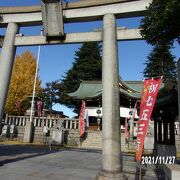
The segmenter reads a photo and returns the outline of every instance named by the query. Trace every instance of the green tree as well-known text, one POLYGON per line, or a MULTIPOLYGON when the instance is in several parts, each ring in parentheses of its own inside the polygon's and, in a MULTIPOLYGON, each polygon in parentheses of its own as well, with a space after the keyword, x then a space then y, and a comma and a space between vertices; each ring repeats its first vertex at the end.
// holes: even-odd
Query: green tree
POLYGON ((57 94, 59 87, 58 81, 51 81, 53 82, 48 82, 47 81, 46 86, 47 87, 43 88, 41 96, 41 98, 43 102, 44 108, 49 109, 50 109, 51 113, 50 111, 51 114, 53 105, 57 103, 58 102, 58 98, 56 94, 57 94))
POLYGON ((170 81, 175 84, 177 76, 176 67, 176 62, 174 61, 175 57, 171 53, 171 49, 174 41, 177 40, 180 44, 180 21, 179 23, 180 15, 180 0, 153 0, 147 9, 149 13, 142 19, 140 27, 142 27, 141 34, 145 39, 148 43, 154 46, 153 51, 149 55, 145 63, 146 66, 143 73, 146 78, 150 77, 159 76, 163 75, 165 80, 166 86, 170 81))
POLYGON ((68 93, 73 92, 79 87, 81 80, 101 80, 102 76, 102 62, 101 51, 101 47, 98 43, 94 43, 93 42, 89 43, 83 43, 81 47, 75 53, 75 60, 71 69, 67 71, 63 77, 62 78, 61 83, 59 83, 59 94, 58 92, 59 99, 59 103, 60 103, 70 108, 74 108, 74 112, 78 112, 78 110, 80 106, 80 101, 75 100, 68 96, 68 93))
MULTIPOLYGON (((32 53, 27 50, 20 55, 22 56, 16 56, 15 60, 11 79, 10 86, 6 103, 5 112, 12 115, 23 114, 27 108, 28 104, 27 99, 28 96, 32 96, 35 73, 36 67, 36 59, 32 54, 32 53)), ((40 78, 37 78, 36 90, 36 94, 41 93, 41 83, 39 79, 40 78)))
POLYGON ((143 73, 145 78, 149 78, 154 77, 161 76, 163 75, 165 82, 170 82, 168 81, 176 82, 177 74, 176 68, 176 64, 174 60, 174 56, 171 54, 170 49, 170 45, 162 44, 164 45, 155 45, 152 51, 148 57, 145 63, 146 66, 143 73))
POLYGON ((153 0, 153 1, 147 9, 148 10, 148 14, 143 18, 141 22, 141 26, 142 30, 141 29, 141 34, 149 44, 155 45, 158 42, 172 44, 174 40, 177 40, 180 44, 180 20, 179 22, 180 16, 180 1, 178 0, 153 0))

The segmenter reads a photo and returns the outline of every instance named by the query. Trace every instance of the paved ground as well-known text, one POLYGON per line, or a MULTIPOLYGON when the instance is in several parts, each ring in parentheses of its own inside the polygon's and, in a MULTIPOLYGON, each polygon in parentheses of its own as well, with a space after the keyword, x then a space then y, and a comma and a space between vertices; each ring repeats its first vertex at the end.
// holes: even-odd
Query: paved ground
POLYGON ((3 180, 44 180, 48 179, 53 180, 87 180, 94 179, 98 173, 100 169, 101 165, 101 152, 97 150, 75 149, 54 150, 54 149, 50 152, 48 148, 46 147, 23 145, 0 145, 0 179, 3 180))
MULTIPOLYGON (((11 145, 5 144, 0 144, 0 180, 94 180, 101 168, 101 150, 86 149, 66 148, 62 149, 57 149, 57 147, 53 147, 51 152, 47 146, 28 145, 18 144, 11 145)), ((122 153, 123 171, 129 179, 133 179, 139 178, 137 164, 134 160, 134 156, 127 153, 122 153)), ((145 180, 164 179, 163 173, 157 170, 155 166, 145 166, 141 168, 144 170, 143 179, 145 180)))

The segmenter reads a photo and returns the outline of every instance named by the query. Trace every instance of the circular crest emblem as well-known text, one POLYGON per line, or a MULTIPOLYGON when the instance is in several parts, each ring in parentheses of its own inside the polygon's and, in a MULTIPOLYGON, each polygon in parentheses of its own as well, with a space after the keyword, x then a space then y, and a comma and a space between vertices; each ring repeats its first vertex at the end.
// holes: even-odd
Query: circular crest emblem
POLYGON ((101 110, 99 108, 96 112, 97 114, 101 114, 101 110))

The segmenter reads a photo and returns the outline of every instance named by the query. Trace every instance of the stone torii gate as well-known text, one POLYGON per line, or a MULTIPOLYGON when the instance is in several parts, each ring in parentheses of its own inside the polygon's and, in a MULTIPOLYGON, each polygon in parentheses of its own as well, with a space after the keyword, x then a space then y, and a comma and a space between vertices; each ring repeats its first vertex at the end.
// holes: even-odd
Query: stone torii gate
POLYGON ((98 179, 123 179, 121 172, 121 162, 120 155, 121 151, 120 140, 120 128, 119 105, 119 97, 118 78, 119 80, 117 41, 132 40, 142 39, 139 33, 139 29, 120 29, 116 27, 116 18, 120 18, 141 16, 146 13, 146 8, 152 0, 103 0, 80 1, 63 5, 57 0, 42 0, 41 6, 23 7, 0 7, 0 27, 7 27, 5 36, 0 36, 0 44, 2 48, 0 56, 0 120, 1 123, 8 91, 16 49, 16 47, 21 46, 43 45, 54 44, 74 43, 91 42, 103 42, 103 53, 102 78, 103 92, 102 96, 103 118, 103 136, 102 159, 102 168, 98 176, 98 179), (63 23, 76 22, 94 21, 96 20, 103 20, 103 27, 102 32, 94 32, 76 33, 64 34, 63 23), (44 25, 44 36, 16 36, 19 32, 19 28, 23 26, 34 26, 37 25, 44 25))

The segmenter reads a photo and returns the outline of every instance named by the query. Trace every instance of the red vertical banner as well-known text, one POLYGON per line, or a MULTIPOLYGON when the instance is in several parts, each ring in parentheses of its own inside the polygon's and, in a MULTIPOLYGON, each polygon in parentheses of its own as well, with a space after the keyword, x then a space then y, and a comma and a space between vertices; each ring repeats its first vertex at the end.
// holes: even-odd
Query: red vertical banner
POLYGON ((127 142, 129 138, 129 133, 128 126, 127 117, 125 120, 125 138, 127 142))
POLYGON ((140 112, 138 124, 137 140, 136 145, 137 145, 136 150, 136 159, 137 161, 141 161, 141 159, 144 143, 145 138, 149 124, 151 116, 156 99, 158 93, 162 80, 162 78, 156 78, 154 79, 150 79, 146 80, 143 82, 143 86, 142 97, 140 107, 140 112))
POLYGON ((79 123, 80 136, 84 136, 83 135, 85 132, 85 118, 84 120, 85 112, 85 102, 86 101, 82 100, 81 111, 80 109, 79 123))
POLYGON ((41 117, 42 115, 43 105, 42 101, 37 100, 39 101, 36 102, 37 109, 37 113, 38 117, 41 117))
POLYGON ((136 115, 137 109, 138 100, 137 100, 134 106, 133 114, 132 118, 134 122, 134 120, 136 115))

